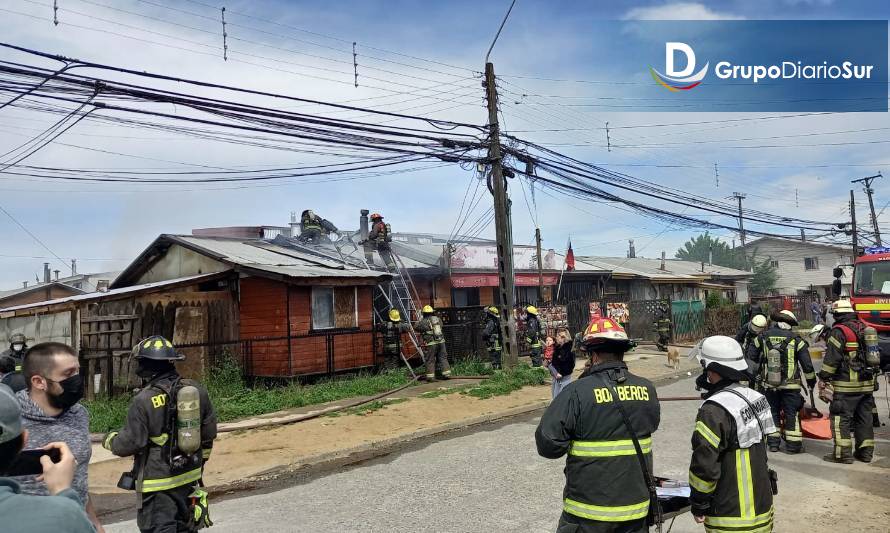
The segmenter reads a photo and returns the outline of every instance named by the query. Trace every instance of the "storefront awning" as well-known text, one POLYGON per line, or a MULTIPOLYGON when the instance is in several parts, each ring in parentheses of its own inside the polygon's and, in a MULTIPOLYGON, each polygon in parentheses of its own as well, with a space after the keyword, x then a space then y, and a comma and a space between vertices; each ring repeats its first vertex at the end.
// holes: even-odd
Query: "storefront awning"
MULTIPOLYGON (((451 279, 451 286, 455 288, 484 287, 498 287, 498 274, 471 274, 452 274, 451 279)), ((515 282, 516 286, 537 286, 539 283, 539 275, 536 273, 517 273, 515 276, 515 282)), ((558 284, 559 274, 543 274, 543 282, 545 286, 554 285, 558 284)))

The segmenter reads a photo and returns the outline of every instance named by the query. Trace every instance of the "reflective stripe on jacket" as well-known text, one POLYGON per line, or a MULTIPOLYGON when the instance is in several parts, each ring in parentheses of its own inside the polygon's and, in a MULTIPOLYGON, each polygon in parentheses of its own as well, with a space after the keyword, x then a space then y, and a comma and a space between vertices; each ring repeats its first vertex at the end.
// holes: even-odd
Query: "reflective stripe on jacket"
POLYGON ((567 513, 584 519, 607 522, 626 522, 646 517, 649 509, 649 494, 632 440, 616 402, 621 401, 627 413, 651 473, 652 463, 652 433, 657 430, 660 420, 660 411, 655 387, 647 380, 629 373, 623 361, 598 365, 590 369, 580 378, 566 387, 552 402, 542 417, 535 434, 538 453, 547 458, 566 457, 563 510, 567 513))
POLYGON ((841 318, 830 331, 827 346, 819 376, 823 381, 832 383, 835 393, 848 394, 873 393, 875 384, 875 373, 856 364, 858 360, 858 339, 848 338, 849 332, 861 331, 864 326, 855 316, 841 318), (853 369, 855 365, 859 370, 853 369), (847 326, 842 328, 837 326, 847 326))
POLYGON ((754 338, 752 343, 753 349, 748 352, 754 352, 755 362, 759 364, 761 374, 758 379, 765 384, 765 374, 767 370, 767 353, 772 347, 779 348, 782 343, 788 340, 786 348, 781 355, 781 361, 783 381, 777 389, 801 389, 801 373, 808 383, 814 384, 816 376, 809 350, 809 344, 790 330, 784 330, 775 326, 754 338))
POLYGON ((427 345, 435 345, 445 343, 445 338, 443 332, 443 325, 441 320, 438 316, 432 315, 434 316, 426 316, 419 320, 414 327, 415 331, 421 333, 423 341, 427 345))

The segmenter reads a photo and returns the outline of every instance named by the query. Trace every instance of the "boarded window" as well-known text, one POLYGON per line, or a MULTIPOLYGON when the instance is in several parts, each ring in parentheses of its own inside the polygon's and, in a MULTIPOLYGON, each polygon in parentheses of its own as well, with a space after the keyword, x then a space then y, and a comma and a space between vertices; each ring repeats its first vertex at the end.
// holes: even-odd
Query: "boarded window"
POLYGON ((818 270, 819 268, 818 257, 807 257, 809 258, 804 258, 805 270, 818 270))
POLYGON ((342 287, 338 288, 328 287, 312 287, 312 329, 352 328, 357 327, 356 287, 342 287))

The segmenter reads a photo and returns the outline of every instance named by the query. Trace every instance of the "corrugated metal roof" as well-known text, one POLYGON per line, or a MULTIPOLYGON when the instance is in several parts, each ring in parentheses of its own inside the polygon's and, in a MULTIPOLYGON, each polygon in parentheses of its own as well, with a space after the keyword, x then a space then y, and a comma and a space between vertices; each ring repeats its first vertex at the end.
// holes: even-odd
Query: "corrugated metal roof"
POLYGON ((206 251, 225 262, 267 272, 301 278, 343 277, 360 278, 379 278, 389 276, 384 272, 355 267, 345 263, 310 254, 293 248, 281 246, 269 242, 227 238, 207 237, 197 237, 189 235, 170 236, 178 241, 206 251))
POLYGON ((715 277, 750 277, 752 273, 715 265, 705 265, 703 272, 701 263, 672 259, 665 259, 665 270, 661 269, 661 259, 639 258, 624 258, 592 256, 579 256, 577 260, 610 271, 614 274, 634 275, 652 279, 685 278, 692 280, 715 277))
POLYGON ((48 283, 40 283, 7 291, 0 292, 0 300, 19 295, 28 293, 37 290, 41 290, 52 287, 56 287, 69 290, 75 293, 83 293, 84 291, 58 281, 52 281, 48 283))
POLYGON ((218 272, 217 273, 203 274, 144 284, 109 290, 105 292, 95 292, 71 296, 50 300, 0 309, 0 313, 10 312, 37 307, 43 307, 71 302, 78 302, 104 298, 168 286, 178 284, 199 281, 219 276, 224 273, 218 272))

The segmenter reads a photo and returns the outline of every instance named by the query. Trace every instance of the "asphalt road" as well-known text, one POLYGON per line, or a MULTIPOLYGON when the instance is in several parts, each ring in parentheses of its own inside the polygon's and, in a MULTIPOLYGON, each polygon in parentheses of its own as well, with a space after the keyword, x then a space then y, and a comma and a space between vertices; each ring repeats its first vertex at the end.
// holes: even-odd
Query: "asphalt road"
MULTIPOLYGON (((536 454, 533 434, 538 418, 526 417, 366 462, 283 490, 222 501, 212 505, 212 516, 217 525, 209 530, 216 533, 239 532, 553 532, 560 513, 564 460, 545 460, 536 454)), ((820 457, 830 449, 829 443, 808 441, 805 455, 770 454, 770 460, 780 477, 780 494, 777 500, 777 512, 781 517, 777 531, 885 531, 890 517, 890 485, 886 478, 890 445, 885 434, 878 441, 878 460, 871 465, 840 466, 822 462, 820 457)), ((699 402, 663 402, 661 428, 654 437, 656 474, 685 480, 690 454, 689 437, 699 402)), ((659 388, 660 396, 695 394, 691 380, 687 379, 659 388)), ((703 531, 688 514, 678 518, 671 531, 678 533, 703 531)), ((107 526, 108 533, 137 531, 133 521, 107 526)), ((882 405, 882 419, 887 420, 886 404, 882 405)))

